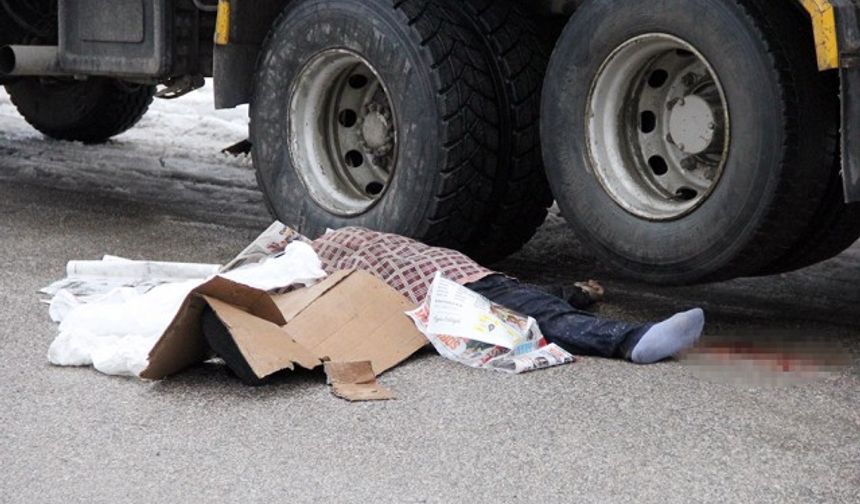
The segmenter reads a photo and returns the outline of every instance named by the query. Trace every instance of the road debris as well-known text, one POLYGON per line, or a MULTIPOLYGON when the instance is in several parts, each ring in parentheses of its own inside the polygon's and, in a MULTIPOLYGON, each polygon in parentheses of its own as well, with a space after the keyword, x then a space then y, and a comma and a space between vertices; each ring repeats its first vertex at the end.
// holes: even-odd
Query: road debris
POLYGON ((218 352, 232 369, 247 366, 254 376, 245 383, 257 384, 279 371, 292 370, 298 365, 309 370, 322 366, 323 362, 371 362, 375 375, 384 373, 402 362, 426 345, 426 340, 403 313, 414 307, 407 299, 370 274, 359 271, 344 271, 335 274, 309 287, 282 294, 273 294, 217 277, 200 286, 187 296, 175 318, 152 349, 148 359, 148 367, 140 373, 140 378, 156 380, 166 378, 211 357, 212 351, 199 322, 204 309, 210 307, 227 329, 230 339, 227 343, 238 350, 232 353, 218 352))
POLYGON ((99 261, 70 261, 67 265, 65 277, 38 291, 50 296, 50 315, 55 322, 60 322, 75 307, 81 304, 112 301, 120 302, 134 294, 143 294, 160 285, 207 278, 219 272, 220 265, 210 264, 158 262, 150 261, 136 261, 114 256, 106 255, 99 261))
MULTIPOLYGON (((178 282, 155 284, 151 277, 138 277, 139 283, 127 280, 133 276, 113 274, 107 277, 91 276, 84 279, 80 277, 66 284, 70 288, 57 290, 53 300, 51 314, 59 324, 59 334, 49 348, 48 356, 50 363, 61 366, 93 366, 101 372, 112 375, 135 376, 148 366, 147 356, 153 345, 165 331, 191 292, 205 284, 206 278, 191 279, 178 282), (115 278, 123 278, 122 286, 103 292, 115 278), (69 309, 58 309, 59 303, 65 303, 69 309), (77 297, 75 293, 90 293, 77 297)), ((266 291, 311 283, 326 276, 312 247, 300 242, 288 246, 282 254, 255 265, 222 274, 214 278, 266 291)), ((137 270, 139 263, 117 263, 114 273, 128 267, 129 271, 137 270)))
POLYGON ((367 361, 360 362, 325 362, 325 370, 333 395, 351 402, 380 401, 396 399, 394 393, 385 387, 381 386, 378 382, 371 363, 367 361))
POLYGON ((489 369, 516 374, 575 362, 575 357, 555 344, 548 344, 534 318, 523 316, 488 300, 482 296, 457 283, 436 274, 427 301, 417 309, 408 313, 418 327, 441 355, 451 360, 474 368, 489 369))
POLYGON ((216 356, 221 358, 240 380, 249 385, 262 385, 273 375, 299 366, 311 370, 325 366, 335 395, 351 401, 392 399, 394 394, 378 384, 374 378, 398 365, 430 342, 444 357, 469 365, 513 374, 574 362, 574 357, 556 345, 548 345, 535 319, 515 313, 436 273, 429 299, 419 308, 402 293, 369 271, 350 269, 326 273, 319 255, 305 237, 276 222, 226 266, 135 261, 107 256, 101 261, 72 261, 67 268, 68 277, 41 290, 51 295, 51 317, 60 323, 59 334, 49 348, 48 361, 59 366, 90 366, 109 375, 135 376, 151 380, 161 380, 216 356))

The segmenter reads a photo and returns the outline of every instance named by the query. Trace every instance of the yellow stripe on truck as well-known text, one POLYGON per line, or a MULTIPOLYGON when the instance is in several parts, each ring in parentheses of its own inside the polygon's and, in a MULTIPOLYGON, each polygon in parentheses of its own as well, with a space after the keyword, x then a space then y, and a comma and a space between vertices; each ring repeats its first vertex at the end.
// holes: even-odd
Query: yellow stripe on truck
POLYGON ((215 44, 223 46, 229 44, 230 38, 231 11, 230 0, 219 0, 217 14, 215 37, 215 44))
POLYGON ((809 13, 812 20, 817 54, 818 66, 820 70, 834 69, 839 67, 839 50, 835 11, 830 1, 824 0, 798 0, 809 13))

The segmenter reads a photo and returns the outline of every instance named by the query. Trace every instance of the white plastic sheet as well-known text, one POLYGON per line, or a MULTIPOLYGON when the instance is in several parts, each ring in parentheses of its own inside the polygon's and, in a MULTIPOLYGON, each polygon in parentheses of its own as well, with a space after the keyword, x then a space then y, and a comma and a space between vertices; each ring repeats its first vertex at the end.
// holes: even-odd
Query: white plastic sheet
MULTIPOLYGON (((73 280, 56 283, 42 292, 55 292, 51 304, 51 316, 60 323, 59 334, 49 348, 48 359, 53 364, 61 366, 92 366, 99 371, 111 375, 137 376, 146 367, 149 352, 175 316, 182 302, 192 290, 213 276, 220 267, 207 265, 186 265, 166 263, 141 263, 110 259, 107 264, 77 262, 70 264, 69 271, 77 273, 73 280), (189 277, 181 281, 163 282, 170 275, 174 278, 189 277), (79 275, 81 265, 86 271, 86 275, 79 275)), ((290 243, 280 255, 260 258, 260 262, 247 265, 222 275, 229 280, 262 290, 275 291, 297 285, 309 285, 326 276, 318 257, 311 247, 304 242, 290 243)))
POLYGON ((40 290, 40 292, 51 296, 49 314, 54 322, 61 322, 71 310, 82 304, 101 302, 117 303, 146 292, 160 285, 210 277, 218 272, 219 266, 214 264, 176 263, 145 261, 136 261, 108 255, 99 261, 69 261, 66 270, 67 276, 40 290))

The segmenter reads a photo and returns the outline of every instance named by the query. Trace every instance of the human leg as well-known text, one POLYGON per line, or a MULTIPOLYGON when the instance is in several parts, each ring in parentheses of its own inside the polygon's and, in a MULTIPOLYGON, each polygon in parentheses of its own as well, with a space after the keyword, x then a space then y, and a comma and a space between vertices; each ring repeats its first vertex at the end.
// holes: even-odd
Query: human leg
POLYGON ((558 344, 574 354, 612 358, 621 358, 644 364, 657 362, 692 346, 701 335, 704 324, 704 313, 699 309, 679 314, 661 323, 644 325, 631 324, 619 321, 601 319, 593 314, 576 309, 567 302, 538 288, 501 275, 493 275, 466 286, 483 295, 492 301, 536 319, 548 341, 558 344))
POLYGON ((613 358, 629 358, 634 344, 646 333, 650 326, 643 326, 617 321, 600 319, 593 314, 575 308, 566 301, 544 291, 537 287, 522 283, 502 275, 493 275, 465 286, 494 302, 521 313, 535 318, 547 340, 560 346, 577 355, 613 358))

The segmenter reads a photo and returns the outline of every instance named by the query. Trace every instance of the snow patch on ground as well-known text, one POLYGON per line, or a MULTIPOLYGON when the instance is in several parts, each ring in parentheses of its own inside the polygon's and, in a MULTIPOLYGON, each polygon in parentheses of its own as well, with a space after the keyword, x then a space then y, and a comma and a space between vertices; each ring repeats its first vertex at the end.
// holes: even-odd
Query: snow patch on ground
POLYGON ((156 99, 152 107, 137 126, 116 138, 117 142, 159 145, 167 149, 186 152, 193 156, 197 152, 217 152, 248 137, 248 105, 228 110, 215 110, 211 80, 206 87, 174 100, 156 99))
POLYGON ((176 100, 156 99, 148 112, 135 127, 104 144, 96 146, 47 138, 30 126, 18 113, 4 89, 0 88, 0 180, 85 193, 97 193, 114 198, 170 208, 172 213, 179 213, 209 221, 212 217, 212 201, 218 202, 217 217, 235 224, 243 222, 258 226, 271 221, 257 185, 250 156, 231 156, 220 151, 248 137, 248 106, 220 111, 214 110, 212 89, 210 85, 176 100))

